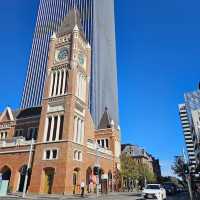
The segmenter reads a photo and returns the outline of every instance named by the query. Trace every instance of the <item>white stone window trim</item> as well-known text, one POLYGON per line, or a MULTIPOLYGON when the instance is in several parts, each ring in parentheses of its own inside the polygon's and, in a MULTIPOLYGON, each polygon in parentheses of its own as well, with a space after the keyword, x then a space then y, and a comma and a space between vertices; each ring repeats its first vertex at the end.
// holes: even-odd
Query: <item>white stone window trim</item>
POLYGON ((83 160, 82 151, 77 149, 74 149, 73 154, 73 160, 76 161, 82 162, 83 160))
POLYGON ((85 121, 83 117, 75 113, 74 118, 74 131, 73 129, 74 135, 74 143, 81 144, 85 143, 84 142, 84 135, 85 129, 84 131, 85 127, 85 121))
POLYGON ((0 134, 0 139, 3 140, 7 138, 8 136, 8 131, 6 129, 5 131, 1 131, 0 134))
POLYGON ((76 107, 75 109, 75 115, 77 115, 81 117, 82 118, 86 117, 85 116, 85 109, 83 109, 83 112, 79 111, 76 107))
POLYGON ((43 156, 43 160, 58 160, 59 156, 59 148, 45 148, 44 151, 43 156), (53 158, 53 151, 56 150, 57 152, 56 158, 53 158), (45 158, 47 157, 47 151, 50 151, 50 158, 49 159, 45 158))
POLYGON ((99 144, 100 147, 105 149, 109 149, 109 139, 107 138, 100 138, 95 141, 99 144), (106 145, 106 139, 108 142, 108 148, 106 145), (103 143, 104 140, 104 146, 102 145, 103 143), (98 143, 98 141, 99 141, 99 142, 98 143))
POLYGON ((68 86, 68 72, 67 68, 61 68, 63 69, 56 70, 52 70, 50 73, 50 81, 49 94, 48 96, 52 98, 53 97, 57 97, 65 95, 69 92, 64 90, 69 88, 67 88, 68 86), (58 91, 57 91, 58 93, 56 94, 57 87, 58 87, 58 91), (58 73, 59 75, 59 81, 58 78, 58 73), (62 89, 61 86, 61 81, 62 83, 62 89), (54 76, 55 74, 55 78, 54 80, 54 76))
POLYGON ((44 134, 45 132, 43 140, 45 142, 53 142, 59 141, 59 137, 60 123, 61 116, 64 116, 64 112, 59 112, 61 113, 56 113, 49 115, 46 116, 45 125, 44 134), (56 138, 54 141, 53 138, 54 123, 55 117, 58 117, 57 121, 56 134, 56 138), (48 141, 47 141, 48 127, 49 118, 51 118, 51 124, 50 133, 50 137, 48 141))
POLYGON ((86 94, 87 80, 86 76, 80 72, 77 73, 76 88, 76 97, 80 99, 84 102, 86 101, 86 94))

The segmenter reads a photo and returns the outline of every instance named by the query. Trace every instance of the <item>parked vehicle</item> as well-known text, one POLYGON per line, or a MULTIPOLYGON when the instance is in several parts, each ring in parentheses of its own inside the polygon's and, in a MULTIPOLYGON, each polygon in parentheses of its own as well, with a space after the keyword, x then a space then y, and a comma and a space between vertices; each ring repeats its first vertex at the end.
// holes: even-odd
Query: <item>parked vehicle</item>
POLYGON ((169 185, 165 184, 167 185, 163 185, 163 188, 166 190, 166 194, 169 195, 173 195, 174 193, 174 188, 169 185))
POLYGON ((142 192, 143 197, 146 199, 154 199, 156 198, 158 200, 166 200, 166 190, 159 184, 148 184, 142 192))
POLYGON ((164 188, 165 187, 169 187, 171 190, 171 195, 175 195, 177 192, 177 187, 174 183, 166 182, 168 183, 163 183, 164 188))

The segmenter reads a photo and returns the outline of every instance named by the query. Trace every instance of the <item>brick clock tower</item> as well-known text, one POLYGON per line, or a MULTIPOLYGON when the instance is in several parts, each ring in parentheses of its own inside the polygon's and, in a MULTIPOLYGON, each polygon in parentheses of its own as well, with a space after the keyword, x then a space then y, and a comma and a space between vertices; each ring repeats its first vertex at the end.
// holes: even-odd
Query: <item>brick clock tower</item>
POLYGON ((93 175, 93 167, 96 161, 96 155, 95 144, 97 140, 104 142, 101 145, 106 148, 100 152, 100 164, 105 174, 113 174, 115 166, 119 163, 120 147, 119 130, 114 128, 114 123, 107 126, 105 131, 95 131, 92 119, 88 108, 88 104, 91 58, 91 48, 89 44, 86 40, 83 33, 79 15, 76 10, 72 10, 64 20, 58 32, 52 35, 49 47, 48 61, 47 65, 48 69, 48 75, 46 80, 45 89, 42 105, 42 109, 39 126, 38 136, 32 163, 32 172, 30 184, 28 191, 31 193, 67 193, 78 192, 80 188, 80 182, 83 181, 87 184, 89 184, 93 175))

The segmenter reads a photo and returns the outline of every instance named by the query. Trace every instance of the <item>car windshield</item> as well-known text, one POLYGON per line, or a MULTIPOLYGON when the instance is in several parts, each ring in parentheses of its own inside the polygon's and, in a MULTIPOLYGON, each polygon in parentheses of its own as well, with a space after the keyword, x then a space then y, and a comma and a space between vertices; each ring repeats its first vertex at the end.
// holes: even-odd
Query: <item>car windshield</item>
POLYGON ((147 185, 146 189, 160 189, 160 186, 158 185, 147 185))

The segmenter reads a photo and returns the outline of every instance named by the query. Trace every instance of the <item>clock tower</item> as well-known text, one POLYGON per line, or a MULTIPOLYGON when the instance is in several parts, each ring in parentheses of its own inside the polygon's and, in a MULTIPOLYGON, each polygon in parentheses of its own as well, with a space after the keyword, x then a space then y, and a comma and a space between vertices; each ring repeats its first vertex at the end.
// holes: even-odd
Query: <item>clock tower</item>
POLYGON ((83 175, 80 169, 83 168, 82 162, 86 160, 86 147, 88 138, 94 139, 94 134, 93 123, 88 108, 88 97, 90 73, 91 47, 86 40, 83 33, 78 12, 76 10, 72 10, 64 20, 58 32, 53 34, 50 41, 47 66, 48 68, 48 75, 46 80, 45 89, 42 105, 42 109, 37 142, 35 149, 35 161, 33 164, 32 176, 41 176, 43 179, 32 179, 31 183, 30 192, 37 193, 60 193, 72 191, 73 182, 78 182, 83 175), (74 178, 72 178, 72 173, 74 173, 74 178))

